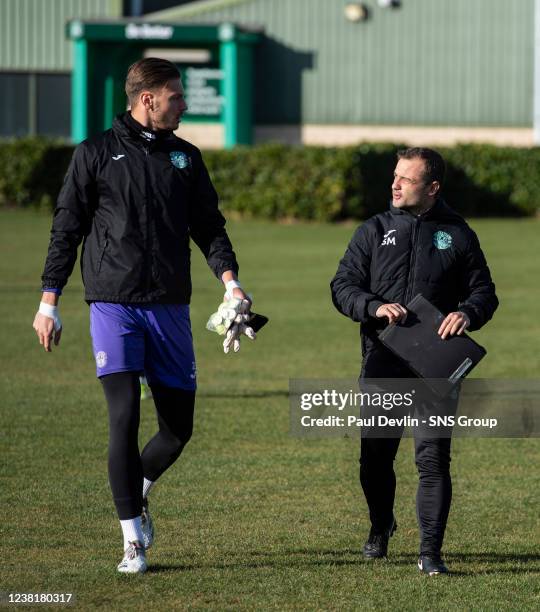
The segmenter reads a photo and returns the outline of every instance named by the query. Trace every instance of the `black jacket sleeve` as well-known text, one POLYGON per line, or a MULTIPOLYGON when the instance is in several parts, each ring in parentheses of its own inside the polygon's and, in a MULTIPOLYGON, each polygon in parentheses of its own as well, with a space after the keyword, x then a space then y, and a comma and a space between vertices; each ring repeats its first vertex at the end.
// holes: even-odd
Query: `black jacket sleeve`
POLYGON ((339 312, 357 322, 366 323, 370 317, 374 317, 377 309, 385 302, 376 295, 370 292, 370 267, 372 242, 370 238, 369 223, 365 223, 356 230, 343 257, 340 262, 336 273, 330 284, 333 303, 339 312))
POLYGON ((97 199, 95 182, 86 143, 81 143, 75 150, 58 197, 54 213, 48 253, 42 277, 42 288, 49 287, 62 288, 66 283, 73 269, 77 256, 77 249, 83 238, 89 233, 97 199))
POLYGON ((218 197, 200 153, 198 150, 195 156, 195 191, 193 200, 190 207, 190 234, 193 239, 204 255, 210 268, 219 279, 226 270, 231 270, 238 274, 238 265, 235 254, 225 228, 225 220, 218 208, 218 197))
POLYGON ((495 286, 492 280, 490 272, 476 234, 470 229, 471 234, 468 246, 463 258, 462 283, 462 296, 458 309, 468 315, 470 322, 468 330, 473 331, 480 328, 491 319, 499 303, 495 291, 495 286))

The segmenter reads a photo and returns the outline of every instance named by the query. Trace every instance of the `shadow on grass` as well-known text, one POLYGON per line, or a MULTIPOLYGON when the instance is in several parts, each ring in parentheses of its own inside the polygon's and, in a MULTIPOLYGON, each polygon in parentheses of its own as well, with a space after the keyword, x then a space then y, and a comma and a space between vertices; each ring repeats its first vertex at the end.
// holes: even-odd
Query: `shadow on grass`
POLYGON ((450 559, 470 561, 499 562, 503 563, 506 562, 514 561, 522 563, 529 562, 540 562, 540 554, 525 553, 521 554, 489 552, 479 552, 465 553, 451 552, 444 555, 446 558, 450 559))
POLYGON ((202 390, 197 392, 197 397, 214 398, 219 398, 217 399, 228 398, 232 399, 247 398, 252 399, 256 398, 279 397, 289 397, 289 390, 243 390, 239 389, 234 391, 227 392, 227 391, 222 392, 218 391, 206 391, 202 390))
MULTIPOLYGON (((299 549, 275 553, 262 551, 244 552, 244 556, 260 558, 251 560, 242 561, 238 558, 216 563, 195 563, 159 564, 149 566, 148 572, 192 571, 199 570, 249 569, 287 567, 294 568, 327 566, 331 567, 348 566, 368 567, 415 566, 418 558, 417 554, 400 554, 385 560, 368 560, 363 558, 361 549, 327 550, 299 549)), ((452 576, 465 576, 493 574, 507 574, 540 573, 540 554, 516 554, 489 552, 471 553, 449 553, 443 556, 449 563, 453 562, 468 563, 475 565, 479 563, 498 566, 484 568, 472 567, 470 571, 465 570, 455 571, 450 567, 452 576), (504 565, 510 563, 519 563, 519 567, 514 566, 510 567, 504 565)))

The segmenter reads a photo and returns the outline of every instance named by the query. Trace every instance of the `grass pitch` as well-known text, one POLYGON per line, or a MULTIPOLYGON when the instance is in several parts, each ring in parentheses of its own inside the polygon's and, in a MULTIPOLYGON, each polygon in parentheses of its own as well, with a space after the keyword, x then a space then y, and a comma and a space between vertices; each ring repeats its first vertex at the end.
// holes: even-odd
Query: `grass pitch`
MULTIPOLYGON (((398 481, 396 512, 400 528, 391 542, 389 562, 364 562, 360 551, 368 530, 367 511, 358 483, 358 441, 350 439, 315 441, 292 439, 288 433, 288 378, 293 377, 356 378, 359 368, 358 327, 337 313, 331 305, 328 285, 354 226, 300 225, 283 226, 264 223, 235 223, 228 226, 240 261, 242 283, 254 295, 255 309, 272 319, 254 345, 244 340, 240 354, 223 356, 218 337, 203 330, 205 321, 221 299, 220 287, 194 249, 192 317, 199 371, 199 387, 194 437, 179 460, 150 495, 158 540, 149 554, 150 569, 145 576, 121 576, 114 571, 121 556, 121 537, 106 477, 107 417, 101 389, 95 378, 88 329, 88 306, 83 302, 80 273, 76 270, 60 303, 64 329, 61 347, 46 355, 39 346, 31 326, 39 298, 39 280, 48 241, 49 218, 31 212, 0 212, 0 308, 4 331, 1 350, 2 426, 2 566, 0 592, 74 592, 77 608, 217 610, 456 610, 540 609, 539 440, 455 439, 453 449, 454 499, 444 548, 453 576, 428 579, 415 569, 418 540, 414 499, 417 480, 411 441, 404 439, 396 462, 398 481)), ((474 335, 490 352, 474 374, 480 377, 521 378, 538 376, 540 348, 538 261, 538 221, 473 221, 493 272, 502 305, 491 324, 474 335)), ((141 445, 153 434, 155 422, 151 400, 142 405, 141 445)))

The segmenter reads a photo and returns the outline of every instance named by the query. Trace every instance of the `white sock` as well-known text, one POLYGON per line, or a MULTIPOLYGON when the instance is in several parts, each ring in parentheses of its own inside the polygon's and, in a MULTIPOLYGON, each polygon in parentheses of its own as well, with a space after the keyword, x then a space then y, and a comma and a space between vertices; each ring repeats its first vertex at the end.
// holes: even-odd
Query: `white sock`
POLYGON ((129 542, 137 541, 143 542, 143 537, 141 525, 141 517, 139 516, 134 518, 125 520, 120 520, 124 541, 124 551, 129 547, 129 542))
POLYGON ((144 478, 142 495, 143 499, 147 497, 151 489, 155 483, 155 481, 151 481, 145 478, 144 478))

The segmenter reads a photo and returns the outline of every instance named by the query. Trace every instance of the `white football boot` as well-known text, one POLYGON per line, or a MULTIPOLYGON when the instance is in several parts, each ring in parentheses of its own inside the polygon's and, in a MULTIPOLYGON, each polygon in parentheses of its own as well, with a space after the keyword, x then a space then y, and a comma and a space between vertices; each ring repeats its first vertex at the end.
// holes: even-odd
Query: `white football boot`
POLYGON ((125 552, 122 560, 119 564, 117 570, 122 573, 144 573, 147 569, 145 550, 142 542, 138 541, 129 542, 129 545, 125 552))

